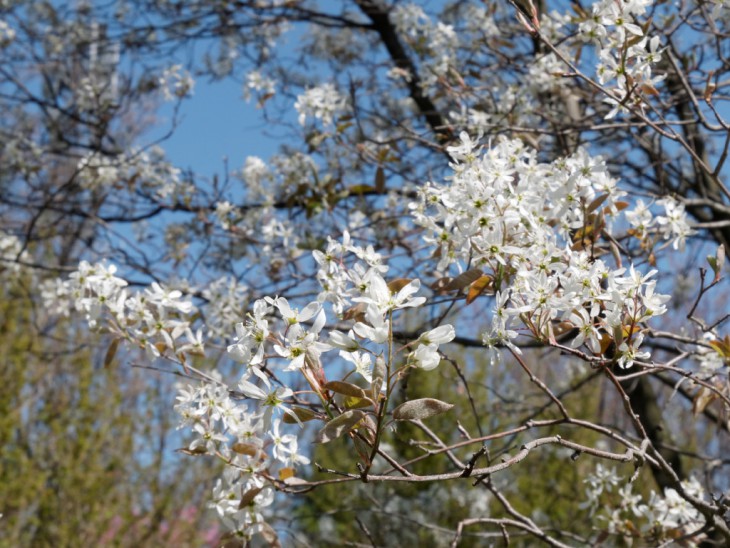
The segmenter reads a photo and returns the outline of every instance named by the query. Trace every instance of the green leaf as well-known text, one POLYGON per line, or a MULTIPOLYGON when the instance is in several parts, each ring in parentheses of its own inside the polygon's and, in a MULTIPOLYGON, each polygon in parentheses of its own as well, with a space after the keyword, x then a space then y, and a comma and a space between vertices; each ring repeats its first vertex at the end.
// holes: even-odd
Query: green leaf
POLYGON ((406 402, 397 407, 393 412, 393 418, 396 420, 419 420, 431 417, 445 412, 453 408, 453 404, 446 403, 432 398, 424 398, 406 402))
POLYGON ((363 184, 359 184, 347 188, 350 194, 371 194, 376 191, 375 187, 369 185, 363 184))
POLYGON ((346 409, 350 409, 367 408, 372 406, 374 402, 370 398, 366 397, 351 397, 349 396, 343 399, 343 404, 346 409))
POLYGON ((715 283, 719 281, 724 266, 725 260, 725 250, 724 245, 721 244, 718 248, 715 256, 708 255, 707 260, 711 267, 715 276, 713 282, 715 283))

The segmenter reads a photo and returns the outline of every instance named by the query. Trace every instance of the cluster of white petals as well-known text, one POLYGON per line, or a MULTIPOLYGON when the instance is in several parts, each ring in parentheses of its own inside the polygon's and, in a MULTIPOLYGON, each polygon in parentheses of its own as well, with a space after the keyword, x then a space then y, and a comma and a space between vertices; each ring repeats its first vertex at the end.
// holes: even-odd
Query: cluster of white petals
POLYGON ((193 95, 195 81, 191 74, 179 64, 175 64, 165 69, 160 76, 158 82, 163 98, 167 101, 172 101, 193 95))
MULTIPOLYGON (((456 55, 455 47, 460 42, 454 27, 441 21, 432 21, 420 6, 414 3, 404 3, 395 5, 390 15, 391 21, 422 61, 421 74, 422 85, 426 87, 434 85, 439 79, 447 74, 450 68, 455 65, 456 55)), ((410 75, 403 75, 407 81, 410 75)), ((476 15, 482 15, 478 10, 476 15)))
MULTIPOLYGON (((520 330, 546 342, 554 340, 554 328, 558 321, 577 329, 579 334, 572 339, 572 347, 587 346, 594 355, 601 355, 610 340, 616 344, 618 364, 628 368, 637 359, 649 358, 647 354, 638 350, 643 340, 640 326, 649 319, 665 313, 668 297, 655 292, 654 270, 643 276, 633 267, 612 266, 601 257, 609 252, 596 233, 623 216, 622 193, 600 158, 592 158, 581 148, 572 156, 549 163, 539 163, 535 153, 520 141, 501 139, 484 153, 468 135, 462 134, 460 145, 451 147, 453 175, 448 185, 430 184, 422 190, 420 202, 412 205, 416 222, 427 229, 426 241, 437 248, 440 257, 439 268, 462 270, 467 264, 479 268, 492 278, 497 295, 491 328, 484 335, 485 345, 512 345, 520 330)), ((646 231, 654 226, 661 237, 674 240, 679 246, 690 232, 683 210, 673 202, 663 201, 668 215, 647 218, 644 222, 646 231)), ((641 204, 637 204, 645 218, 652 213, 641 204)))
MULTIPOLYGON (((704 519, 700 512, 674 489, 670 488, 665 489, 663 495, 652 490, 648 500, 633 492, 633 484, 625 480, 617 474, 615 468, 609 469, 598 463, 594 472, 583 481, 587 484, 585 493, 587 498, 580 506, 587 509, 601 521, 605 522, 609 533, 622 536, 629 539, 639 533, 655 539, 657 542, 662 540, 669 541, 682 535, 692 535, 697 533, 704 523, 704 519)), ((697 479, 693 477, 681 482, 682 489, 691 497, 702 501, 705 497, 704 489, 697 479)))
POLYGON ((308 117, 321 121, 324 126, 330 126, 333 122, 335 117, 344 111, 347 106, 347 99, 330 83, 325 83, 307 90, 302 94, 298 96, 294 106, 299 114, 298 120, 301 125, 304 125, 308 117))
POLYGON ((84 313, 90 327, 102 329, 118 338, 126 340, 144 349, 153 357, 163 355, 176 356, 183 361, 185 354, 203 354, 204 348, 201 330, 194 334, 191 328, 190 317, 196 310, 190 298, 177 289, 172 289, 155 282, 142 291, 130 291, 125 280, 116 276, 116 266, 101 263, 91 264, 82 260, 77 271, 71 274, 66 281, 54 280, 45 283, 42 288, 42 297, 48 310, 62 315, 73 309, 84 313))
POLYGON ((659 36, 648 37, 640 24, 651 2, 644 0, 601 0, 592 6, 592 15, 578 26, 582 38, 596 45, 599 62, 596 69, 599 82, 605 85, 611 84, 611 95, 604 101, 613 107, 604 118, 610 119, 627 110, 627 103, 636 104, 641 107, 646 95, 657 94, 656 85, 664 79, 664 74, 655 74, 655 69, 662 59, 663 48, 659 36))
POLYGON ((114 186, 118 188, 124 185, 137 185, 143 188, 153 190, 161 198, 170 196, 179 199, 189 191, 181 180, 180 171, 165 160, 163 151, 158 147, 153 147, 148 150, 142 151, 133 149, 124 154, 113 156, 92 152, 80 159, 77 165, 77 180, 82 187, 91 189, 114 186))
POLYGON ((264 75, 259 71, 252 71, 247 75, 243 93, 244 99, 247 101, 251 100, 254 93, 263 100, 265 98, 269 98, 275 94, 276 90, 276 81, 264 75))
POLYGON ((24 250, 20 239, 14 235, 8 234, 0 230, 0 276, 5 279, 12 278, 21 274, 23 270, 23 266, 19 261, 24 261, 30 258, 28 253, 24 250))

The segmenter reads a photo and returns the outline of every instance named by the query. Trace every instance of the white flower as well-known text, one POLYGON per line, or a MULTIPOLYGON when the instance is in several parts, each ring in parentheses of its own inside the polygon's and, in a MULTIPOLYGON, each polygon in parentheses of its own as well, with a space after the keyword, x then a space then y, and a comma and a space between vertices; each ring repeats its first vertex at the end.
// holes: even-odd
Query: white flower
POLYGON ((244 98, 248 102, 252 96, 252 92, 256 92, 265 98, 269 98, 274 95, 276 88, 276 84, 275 80, 265 76, 258 71, 252 71, 247 74, 243 92, 244 98))
POLYGON ((412 298, 412 295, 418 291, 420 287, 420 280, 414 278, 396 293, 392 292, 380 274, 376 272, 372 275, 369 288, 366 296, 352 299, 357 302, 373 303, 382 313, 389 311, 410 307, 418 307, 426 301, 425 297, 418 297, 412 298))
POLYGON ((191 74, 180 65, 176 64, 166 68, 158 80, 159 85, 165 100, 170 101, 192 95, 195 84, 195 80, 192 78, 191 74))
POLYGON ((301 125, 304 125, 308 116, 321 120, 325 126, 333 124, 333 118, 345 109, 347 104, 346 98, 337 91, 333 84, 326 83, 310 89, 298 96, 294 107, 299 112, 299 116, 298 120, 301 125))
POLYGON ((447 343, 451 341, 455 338, 455 331, 453 325, 445 324, 422 334, 418 337, 418 342, 427 345, 433 344, 438 345, 447 343))
POLYGON ((389 320, 384 319, 384 314, 378 309, 376 305, 372 304, 366 308, 365 318, 368 323, 358 322, 353 326, 354 333, 363 338, 368 339, 378 344, 383 344, 388 340, 389 334, 390 324, 389 320))
POLYGON ((266 301, 276 307, 284 320, 290 325, 308 321, 316 315, 321 309, 321 304, 317 302, 310 303, 301 311, 290 306, 286 298, 279 297, 273 298, 267 297, 266 301))
POLYGON ((274 345, 274 350, 281 356, 290 360, 289 364, 285 370, 289 371, 300 369, 305 365, 305 361, 308 356, 313 363, 318 362, 321 354, 328 351, 332 348, 330 345, 318 341, 319 334, 326 320, 324 310, 320 310, 310 330, 306 330, 298 323, 290 325, 283 345, 278 344, 274 345))
POLYGON ((417 367, 426 370, 433 370, 440 364, 440 356, 438 350, 438 346, 435 344, 420 344, 411 356, 417 367))
POLYGON ((294 412, 287 408, 284 404, 286 399, 293 395, 293 391, 287 387, 280 387, 272 389, 268 377, 255 367, 250 367, 238 383, 238 388, 243 395, 261 401, 265 409, 262 417, 264 428, 268 429, 270 426, 274 410, 281 410, 294 418, 301 426, 301 422, 294 412), (263 382, 267 390, 261 388, 248 380, 251 372, 263 382))
POLYGON ((341 351, 339 354, 342 358, 354 364, 356 368, 356 372, 362 376, 368 383, 372 383, 372 372, 373 368, 371 356, 369 354, 362 352, 349 352, 341 351))
POLYGON ((348 352, 354 352, 360 348, 359 344, 351 335, 347 335, 337 330, 332 330, 329 334, 328 344, 333 347, 348 352))
POLYGON ((599 354, 601 350, 601 336, 597 328, 595 327, 593 319, 583 307, 573 311, 568 315, 567 320, 572 323, 574 327, 578 329, 578 334, 571 342, 571 347, 576 348, 580 347, 585 342, 594 354, 599 354))
POLYGON ((193 308, 193 304, 189 301, 183 299, 183 295, 181 291, 176 289, 169 290, 157 282, 153 282, 149 289, 145 290, 146 297, 151 302, 167 308, 177 310, 185 314, 192 312, 193 308))

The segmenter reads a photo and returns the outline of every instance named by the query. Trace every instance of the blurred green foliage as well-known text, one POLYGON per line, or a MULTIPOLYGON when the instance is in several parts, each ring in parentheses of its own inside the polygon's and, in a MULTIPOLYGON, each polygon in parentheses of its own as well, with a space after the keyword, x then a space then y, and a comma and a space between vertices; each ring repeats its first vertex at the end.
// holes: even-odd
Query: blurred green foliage
POLYGON ((218 534, 216 519, 204 509, 214 478, 220 471, 213 461, 180 456, 173 451, 183 443, 174 436, 173 380, 148 371, 130 368, 131 356, 121 355, 105 365, 105 355, 110 343, 67 320, 45 326, 42 311, 34 310, 22 283, 5 286, 0 295, 0 468, 0 547, 30 546, 201 546, 215 544, 218 534))
MULTIPOLYGON (((344 541, 375 546, 449 546, 460 521, 470 518, 507 518, 511 517, 494 495, 472 477, 436 484, 423 483, 349 484, 347 489, 336 483, 318 488, 306 495, 297 510, 306 538, 314 545, 334 545, 344 541)), ((456 405, 450 412, 423 420, 425 424, 448 445, 465 441, 461 429, 474 438, 479 436, 478 417, 483 435, 519 427, 520 420, 560 418, 556 408, 548 405, 536 417, 529 414, 546 399, 517 364, 509 359, 490 365, 485 349, 467 349, 447 352, 470 380, 468 393, 453 363, 445 360, 433 371, 412 370, 391 407, 409 399, 434 397, 456 405)), ((588 510, 576 510, 577 504, 585 499, 584 478, 594 470, 597 461, 589 456, 571 458, 571 450, 550 445, 538 448, 516 467, 493 475, 492 480, 501 493, 506 495, 517 511, 539 519, 551 531, 570 530, 591 538, 602 525, 593 521, 588 510)), ((418 475, 458 471, 443 453, 428 455, 438 448, 421 429, 411 423, 398 423, 396 429, 385 436, 383 448, 400 463, 420 458, 407 468, 418 475)), ((538 437, 560 434, 564 438, 595 447, 600 436, 587 430, 561 426, 537 429, 487 442, 492 464, 505 455, 515 454, 522 444, 538 437)), ((595 417, 601 405, 612 405, 619 402, 602 402, 602 381, 599 375, 572 393, 568 393, 570 386, 591 375, 592 371, 581 371, 564 383, 566 394, 562 400, 573 417, 595 417)), ((342 438, 316 448, 312 460, 327 469, 356 474, 356 454, 350 439, 342 438)), ((501 530, 493 525, 477 524, 466 527, 458 546, 505 546, 506 542, 501 530)), ((525 357, 542 378, 569 374, 564 363, 559 371, 549 372, 549 362, 541 364, 540 350, 525 357)), ((532 546, 536 540, 509 529, 510 546, 532 546)), ((467 462, 482 444, 474 443, 452 451, 463 462, 467 462)), ((647 469, 635 484, 634 492, 646 494, 653 486, 647 469)), ((616 471, 626 479, 633 473, 633 466, 619 464, 616 471)), ((309 480, 333 479, 333 474, 313 472, 309 480)), ((386 471, 390 467, 381 460, 373 469, 374 473, 386 471)), ((488 465, 483 455, 476 463, 476 468, 488 465)))

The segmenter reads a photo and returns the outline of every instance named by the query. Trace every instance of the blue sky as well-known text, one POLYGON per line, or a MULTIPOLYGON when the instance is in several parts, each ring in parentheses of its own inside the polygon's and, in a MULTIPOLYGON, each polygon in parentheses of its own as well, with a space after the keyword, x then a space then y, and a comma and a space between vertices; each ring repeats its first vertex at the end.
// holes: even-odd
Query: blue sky
MULTIPOLYGON (((212 83, 201 79, 196 82, 194 95, 183 102, 179 114, 180 122, 172 136, 161 144, 172 164, 183 169, 191 169, 199 175, 208 176, 223 172, 224 161, 227 157, 230 171, 239 170, 247 156, 258 156, 265 160, 276 151, 279 141, 266 135, 266 125, 254 101, 250 102, 243 101, 241 84, 229 79, 212 83)), ((172 105, 164 105, 159 114, 159 125, 156 133, 167 129, 171 120, 172 105)))

